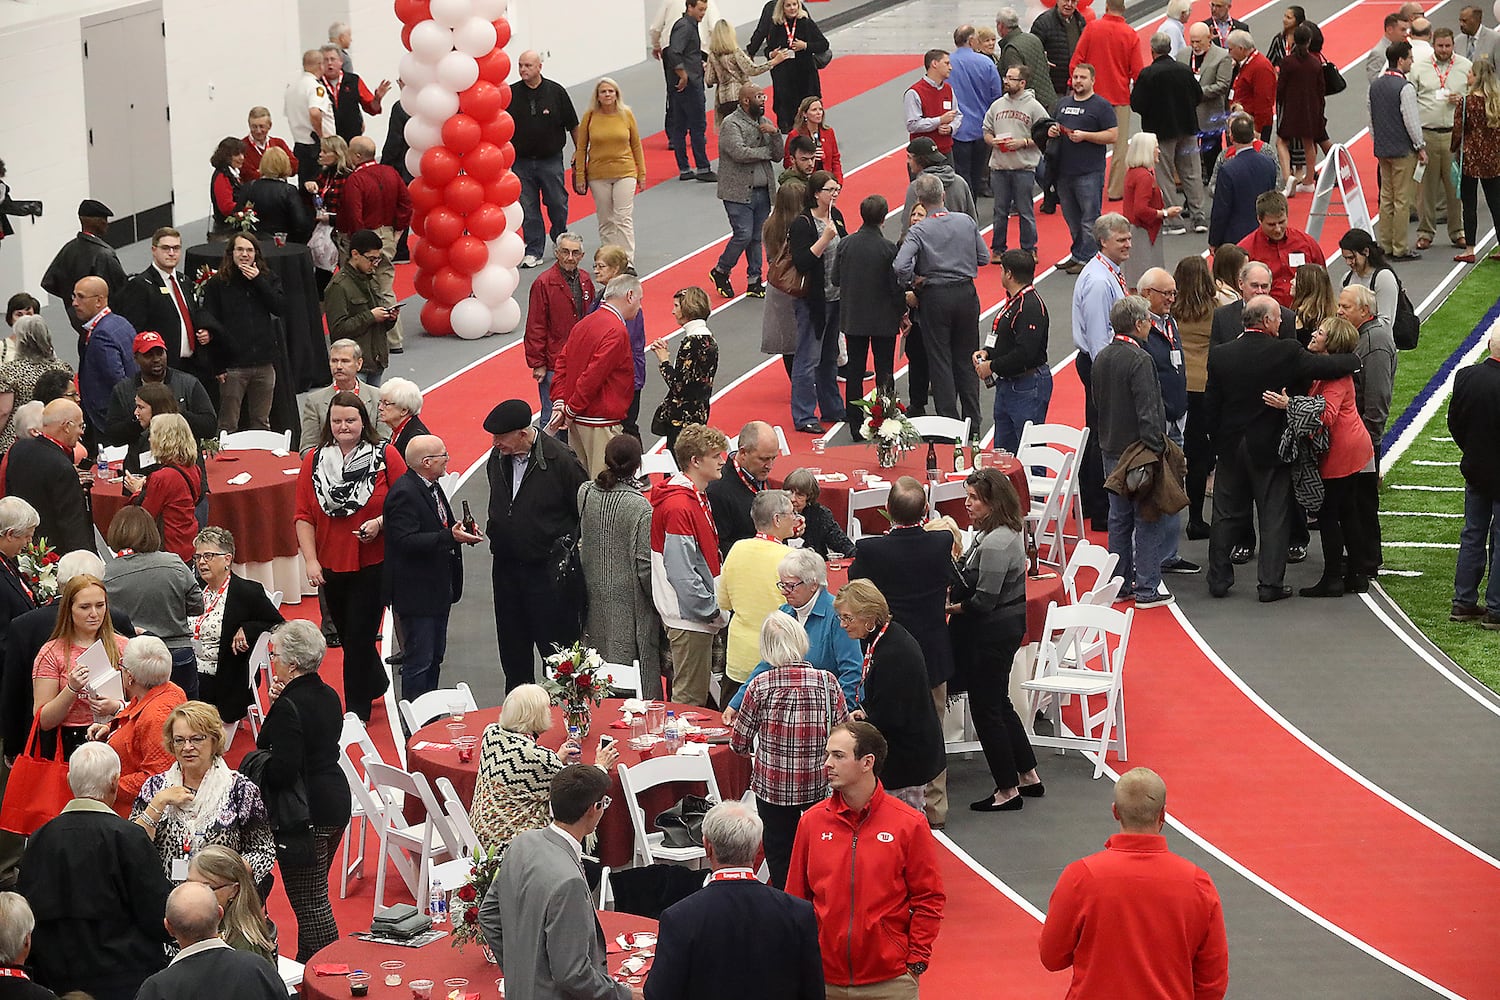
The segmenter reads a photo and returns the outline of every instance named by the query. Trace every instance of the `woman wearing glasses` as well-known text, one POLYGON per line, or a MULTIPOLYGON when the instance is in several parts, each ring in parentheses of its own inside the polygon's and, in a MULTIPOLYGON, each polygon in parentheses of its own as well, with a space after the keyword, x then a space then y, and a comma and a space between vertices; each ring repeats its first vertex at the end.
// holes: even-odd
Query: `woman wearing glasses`
POLYGON ((223 911, 219 936, 234 949, 259 955, 275 965, 278 952, 276 926, 268 917, 248 866, 243 858, 227 847, 211 845, 195 855, 190 862, 188 880, 206 885, 212 890, 223 911))
POLYGON ((267 814, 258 788, 249 778, 228 767, 222 756, 227 746, 222 721, 212 705, 190 700, 174 709, 164 725, 164 744, 175 760, 170 769, 147 779, 136 799, 130 818, 152 838, 168 878, 177 883, 188 879, 190 858, 209 845, 222 845, 238 852, 250 867, 263 899, 271 887, 275 848, 267 814))
POLYGON ((804 211, 791 222, 787 237, 793 268, 805 278, 806 296, 794 302, 798 336, 791 374, 791 402, 793 422, 799 432, 821 435, 827 428, 816 419, 820 408, 825 424, 834 424, 844 419, 846 407, 836 380, 839 349, 839 287, 835 280, 838 246, 847 233, 844 217, 835 204, 841 187, 829 171, 816 171, 809 180, 804 211))
POLYGON ((226 728, 225 743, 231 741, 238 722, 245 717, 250 698, 249 655, 262 633, 283 622, 282 616, 260 585, 231 573, 235 547, 233 535, 222 527, 207 527, 197 535, 194 544, 194 566, 203 582, 202 611, 190 619, 189 632, 198 663, 199 700, 215 707, 226 728))

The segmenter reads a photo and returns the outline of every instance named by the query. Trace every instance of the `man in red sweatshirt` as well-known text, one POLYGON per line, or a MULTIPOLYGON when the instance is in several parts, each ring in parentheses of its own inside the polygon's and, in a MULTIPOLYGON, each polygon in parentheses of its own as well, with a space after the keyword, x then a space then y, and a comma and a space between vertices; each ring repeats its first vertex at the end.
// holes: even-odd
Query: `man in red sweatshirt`
POLYGON ((1262 192, 1256 199, 1255 205, 1258 227, 1237 244, 1248 253, 1250 260, 1265 263, 1272 271, 1272 285, 1269 293, 1281 306, 1292 307, 1292 288, 1296 270, 1305 263, 1326 266, 1326 257, 1316 240, 1307 233, 1290 227, 1288 223, 1289 206, 1286 197, 1279 191, 1262 192))
POLYGON ((817 917, 825 980, 830 997, 869 997, 881 1000, 918 1000, 918 980, 926 972, 941 922, 945 898, 935 841, 923 814, 886 793, 879 779, 889 749, 883 735, 869 722, 845 722, 833 728, 826 742, 826 764, 832 789, 830 798, 806 811, 799 822, 785 892, 812 901, 817 917))
POLYGON ((613 278, 605 290, 602 307, 580 320, 573 328, 558 359, 553 384, 552 417, 548 427, 565 426, 569 429, 569 444, 592 478, 605 467, 604 452, 610 439, 623 432, 623 422, 634 396, 634 368, 626 323, 640 311, 642 293, 639 279, 629 274, 613 278))
POLYGON ((1122 776, 1116 786, 1113 813, 1122 831, 1108 838, 1105 850, 1068 865, 1053 892, 1039 942, 1041 963, 1051 971, 1074 969, 1068 1000, 1221 1000, 1228 986, 1228 953, 1225 927, 1219 896, 1207 872, 1170 852, 1161 831, 1165 820, 1166 785, 1154 771, 1138 767, 1122 776))
POLYGON ((1142 40, 1124 19, 1125 0, 1107 0, 1105 16, 1085 26, 1071 60, 1070 70, 1082 64, 1093 65, 1095 72, 1095 92, 1113 106, 1117 119, 1117 133, 1111 157, 1106 188, 1109 200, 1121 201, 1124 191, 1126 145, 1131 135, 1131 89, 1144 64, 1142 40))

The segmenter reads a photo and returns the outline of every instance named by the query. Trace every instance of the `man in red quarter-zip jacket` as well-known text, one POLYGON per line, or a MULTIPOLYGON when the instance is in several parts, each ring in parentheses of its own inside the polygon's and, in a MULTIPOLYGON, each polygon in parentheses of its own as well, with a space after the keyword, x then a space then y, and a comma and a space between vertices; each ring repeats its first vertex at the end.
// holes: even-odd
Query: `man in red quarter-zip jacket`
POLYGON ((786 887, 787 893, 812 901, 818 919, 820 948, 829 999, 915 1000, 939 930, 945 898, 935 842, 923 814, 886 793, 878 778, 886 759, 887 743, 875 727, 865 722, 844 722, 832 730, 826 743, 826 765, 833 791, 829 799, 807 811, 799 822, 786 887))

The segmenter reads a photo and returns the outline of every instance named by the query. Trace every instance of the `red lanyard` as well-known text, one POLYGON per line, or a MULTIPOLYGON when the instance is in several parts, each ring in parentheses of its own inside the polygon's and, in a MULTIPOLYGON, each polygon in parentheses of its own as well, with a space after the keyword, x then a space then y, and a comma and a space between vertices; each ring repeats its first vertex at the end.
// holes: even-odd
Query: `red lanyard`
POLYGON ((1128 288, 1122 272, 1117 269, 1110 260, 1101 253, 1096 254, 1096 258, 1107 267, 1111 275, 1115 278, 1119 285, 1122 292, 1128 295, 1128 288))
POLYGON ((29 977, 23 969, 15 967, 0 967, 0 977, 7 978, 16 978, 29 980, 29 977))
POLYGON ((783 22, 786 33, 789 48, 792 42, 796 40, 796 19, 783 22))
POLYGON ((782 540, 763 532, 756 532, 753 537, 759 539, 775 543, 776 544, 783 544, 782 540))
POLYGON ((204 611, 198 618, 194 625, 194 638, 201 641, 201 635, 203 624, 222 601, 227 592, 229 581, 227 576, 224 585, 214 595, 212 603, 205 603, 204 611))
POLYGON ((716 882, 739 881, 756 881, 756 874, 750 868, 727 868, 714 871, 710 877, 710 881, 716 882))
POLYGON ((1451 74, 1453 64, 1450 60, 1448 71, 1438 71, 1436 59, 1434 58, 1433 66, 1438 79, 1440 89, 1446 89, 1446 81, 1451 74))
POLYGON ((1131 345, 1140 348, 1142 345, 1136 339, 1127 335, 1120 335, 1116 334, 1113 338, 1114 341, 1131 345))
POLYGON ((759 484, 740 467, 737 462, 733 463, 735 471, 738 476, 753 493, 758 493, 764 489, 764 484, 759 484))
POLYGON ((890 625, 888 621, 871 642, 864 656, 860 682, 857 688, 856 697, 856 703, 862 704, 864 686, 871 664, 873 653, 878 643, 890 625))

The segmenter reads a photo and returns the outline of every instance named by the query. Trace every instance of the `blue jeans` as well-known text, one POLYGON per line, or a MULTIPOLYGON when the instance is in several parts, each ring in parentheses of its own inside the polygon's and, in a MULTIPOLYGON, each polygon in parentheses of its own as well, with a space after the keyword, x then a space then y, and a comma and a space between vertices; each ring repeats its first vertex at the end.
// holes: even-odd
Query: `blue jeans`
POLYGON ((521 183, 520 203, 523 211, 522 233, 527 255, 541 257, 545 249, 545 239, 550 236, 553 241, 567 229, 569 206, 569 195, 564 179, 563 155, 559 153, 552 157, 540 158, 517 157, 512 169, 521 183), (550 226, 544 225, 541 213, 544 202, 550 226))
POLYGON ((1085 264, 1097 251, 1091 230, 1101 211, 1103 186, 1105 174, 1100 171, 1079 175, 1066 175, 1058 177, 1056 186, 1061 210, 1072 237, 1070 252, 1072 260, 1085 264))
POLYGON ((1478 588, 1488 562, 1489 576, 1485 591, 1485 606, 1491 614, 1500 614, 1500 499, 1493 498, 1466 484, 1464 500, 1464 523, 1460 536, 1455 575, 1454 604, 1478 605, 1478 588), (1486 555, 1486 542, 1489 547, 1488 559, 1486 555))
MULTIPOLYGON (((1117 573, 1136 600, 1145 600, 1157 594, 1161 580, 1162 553, 1166 551, 1168 535, 1177 531, 1177 517, 1162 517, 1152 523, 1141 517, 1138 504, 1109 491, 1108 495, 1108 550, 1118 555, 1117 573)), ((1106 476, 1114 469, 1121 456, 1103 454, 1103 466, 1106 476)))
POLYGON ((845 407, 836 379, 837 374, 839 301, 825 303, 823 316, 816 316, 806 299, 797 299, 794 304, 798 335, 791 376, 791 406, 794 425, 800 427, 817 419, 817 409, 821 408, 825 424, 845 419, 845 407))
POLYGON ((540 422, 544 427, 550 418, 551 408, 550 388, 555 374, 549 370, 537 384, 540 412, 540 422))
MULTIPOLYGON (((1180 529, 1182 513, 1179 512, 1161 520, 1170 520, 1171 524, 1164 535, 1160 561, 1163 566, 1176 562, 1179 558, 1180 529)), ((1166 428, 1168 438, 1180 447, 1184 445, 1181 419, 1174 421, 1168 421, 1166 428)))
POLYGON ((1049 368, 1041 366, 1032 372, 1018 378, 997 380, 993 414, 994 418, 994 441, 996 446, 1012 453, 1018 450, 1021 434, 1026 422, 1044 423, 1053 388, 1053 377, 1049 368))
POLYGON ((188 700, 197 700, 199 692, 199 679, 196 656, 192 646, 171 648, 172 666, 170 680, 183 690, 188 700))
POLYGON ((679 172, 689 172, 688 144, 683 140, 685 135, 690 136, 693 159, 699 172, 709 170, 710 162, 706 148, 706 97, 702 83, 690 81, 682 92, 675 90, 675 80, 667 90, 670 113, 666 124, 669 142, 674 149, 679 172))
POLYGON ((1007 233, 1009 216, 1012 210, 1018 213, 1020 249, 1035 253, 1038 239, 1033 198, 1035 186, 1035 171, 1031 169, 991 170, 991 183, 994 200, 993 226, 991 245, 997 252, 1007 249, 1007 233))
POLYGON ((766 187, 751 188, 751 201, 747 204, 727 201, 723 204, 733 232, 715 267, 722 274, 730 275, 742 252, 746 258, 747 281, 752 284, 760 283, 762 274, 762 228, 770 212, 770 193, 766 187))
POLYGON ((401 682, 402 698, 409 701, 439 687, 441 667, 446 651, 449 614, 437 616, 402 616, 405 637, 404 658, 401 669, 401 682))

